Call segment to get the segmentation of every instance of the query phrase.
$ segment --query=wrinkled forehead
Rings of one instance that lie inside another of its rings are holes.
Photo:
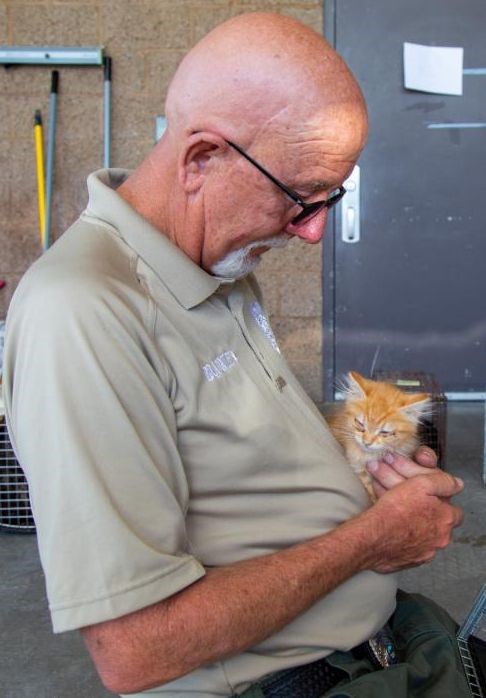
[[[296,114],[292,129],[288,129],[283,135],[288,142],[304,143],[319,142],[324,142],[331,152],[337,151],[342,152],[359,153],[365,145],[368,131],[367,113],[360,103],[350,102],[329,105],[320,109],[310,109],[307,114]]]
[[[354,103],[340,103],[341,104],[328,105],[324,108],[309,110],[304,114],[301,108],[295,109],[289,108],[279,113],[277,118],[272,119],[258,135],[257,139],[265,149],[271,151],[274,158],[279,155],[295,162],[298,169],[317,168],[329,166],[335,172],[338,179],[352,169],[366,143],[367,133],[367,115],[363,105]],[[326,172],[321,174],[326,178]]]

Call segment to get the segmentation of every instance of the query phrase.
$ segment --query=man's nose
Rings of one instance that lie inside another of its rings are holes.
[[[285,228],[284,232],[297,237],[310,244],[315,244],[320,242],[323,236],[328,216],[328,210],[325,208],[308,221],[304,221],[299,225],[294,225],[290,221]]]

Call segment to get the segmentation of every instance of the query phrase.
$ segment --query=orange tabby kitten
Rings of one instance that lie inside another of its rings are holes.
[[[327,421],[334,435],[343,448],[348,461],[363,483],[371,498],[375,500],[371,477],[365,469],[365,464],[371,460],[381,459],[387,451],[409,456],[413,454],[419,444],[418,431],[420,420],[430,409],[429,395],[422,393],[406,393],[389,383],[366,379],[357,372],[351,372],[347,375],[345,390],[345,401]]]

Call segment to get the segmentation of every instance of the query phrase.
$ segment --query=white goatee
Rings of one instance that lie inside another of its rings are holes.
[[[291,236],[287,234],[280,234],[264,240],[256,241],[240,249],[235,250],[229,253],[222,259],[215,263],[210,269],[212,274],[218,277],[225,278],[240,279],[244,277],[254,270],[261,260],[261,255],[251,255],[251,251],[259,247],[276,248],[284,247],[289,241]]]

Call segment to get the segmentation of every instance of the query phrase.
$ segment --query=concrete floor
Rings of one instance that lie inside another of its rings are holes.
[[[105,698],[110,695],[100,683],[77,633],[52,634],[44,593],[43,575],[39,565],[35,535],[0,534],[0,695],[4,698]],[[404,589],[424,593],[445,607],[460,623],[469,609],[486,576],[486,492],[482,480],[484,405],[480,403],[450,403],[448,407],[447,469],[465,480],[466,489],[456,500],[466,512],[465,524],[457,530],[454,543],[429,565],[407,571],[401,575],[401,585]]]

